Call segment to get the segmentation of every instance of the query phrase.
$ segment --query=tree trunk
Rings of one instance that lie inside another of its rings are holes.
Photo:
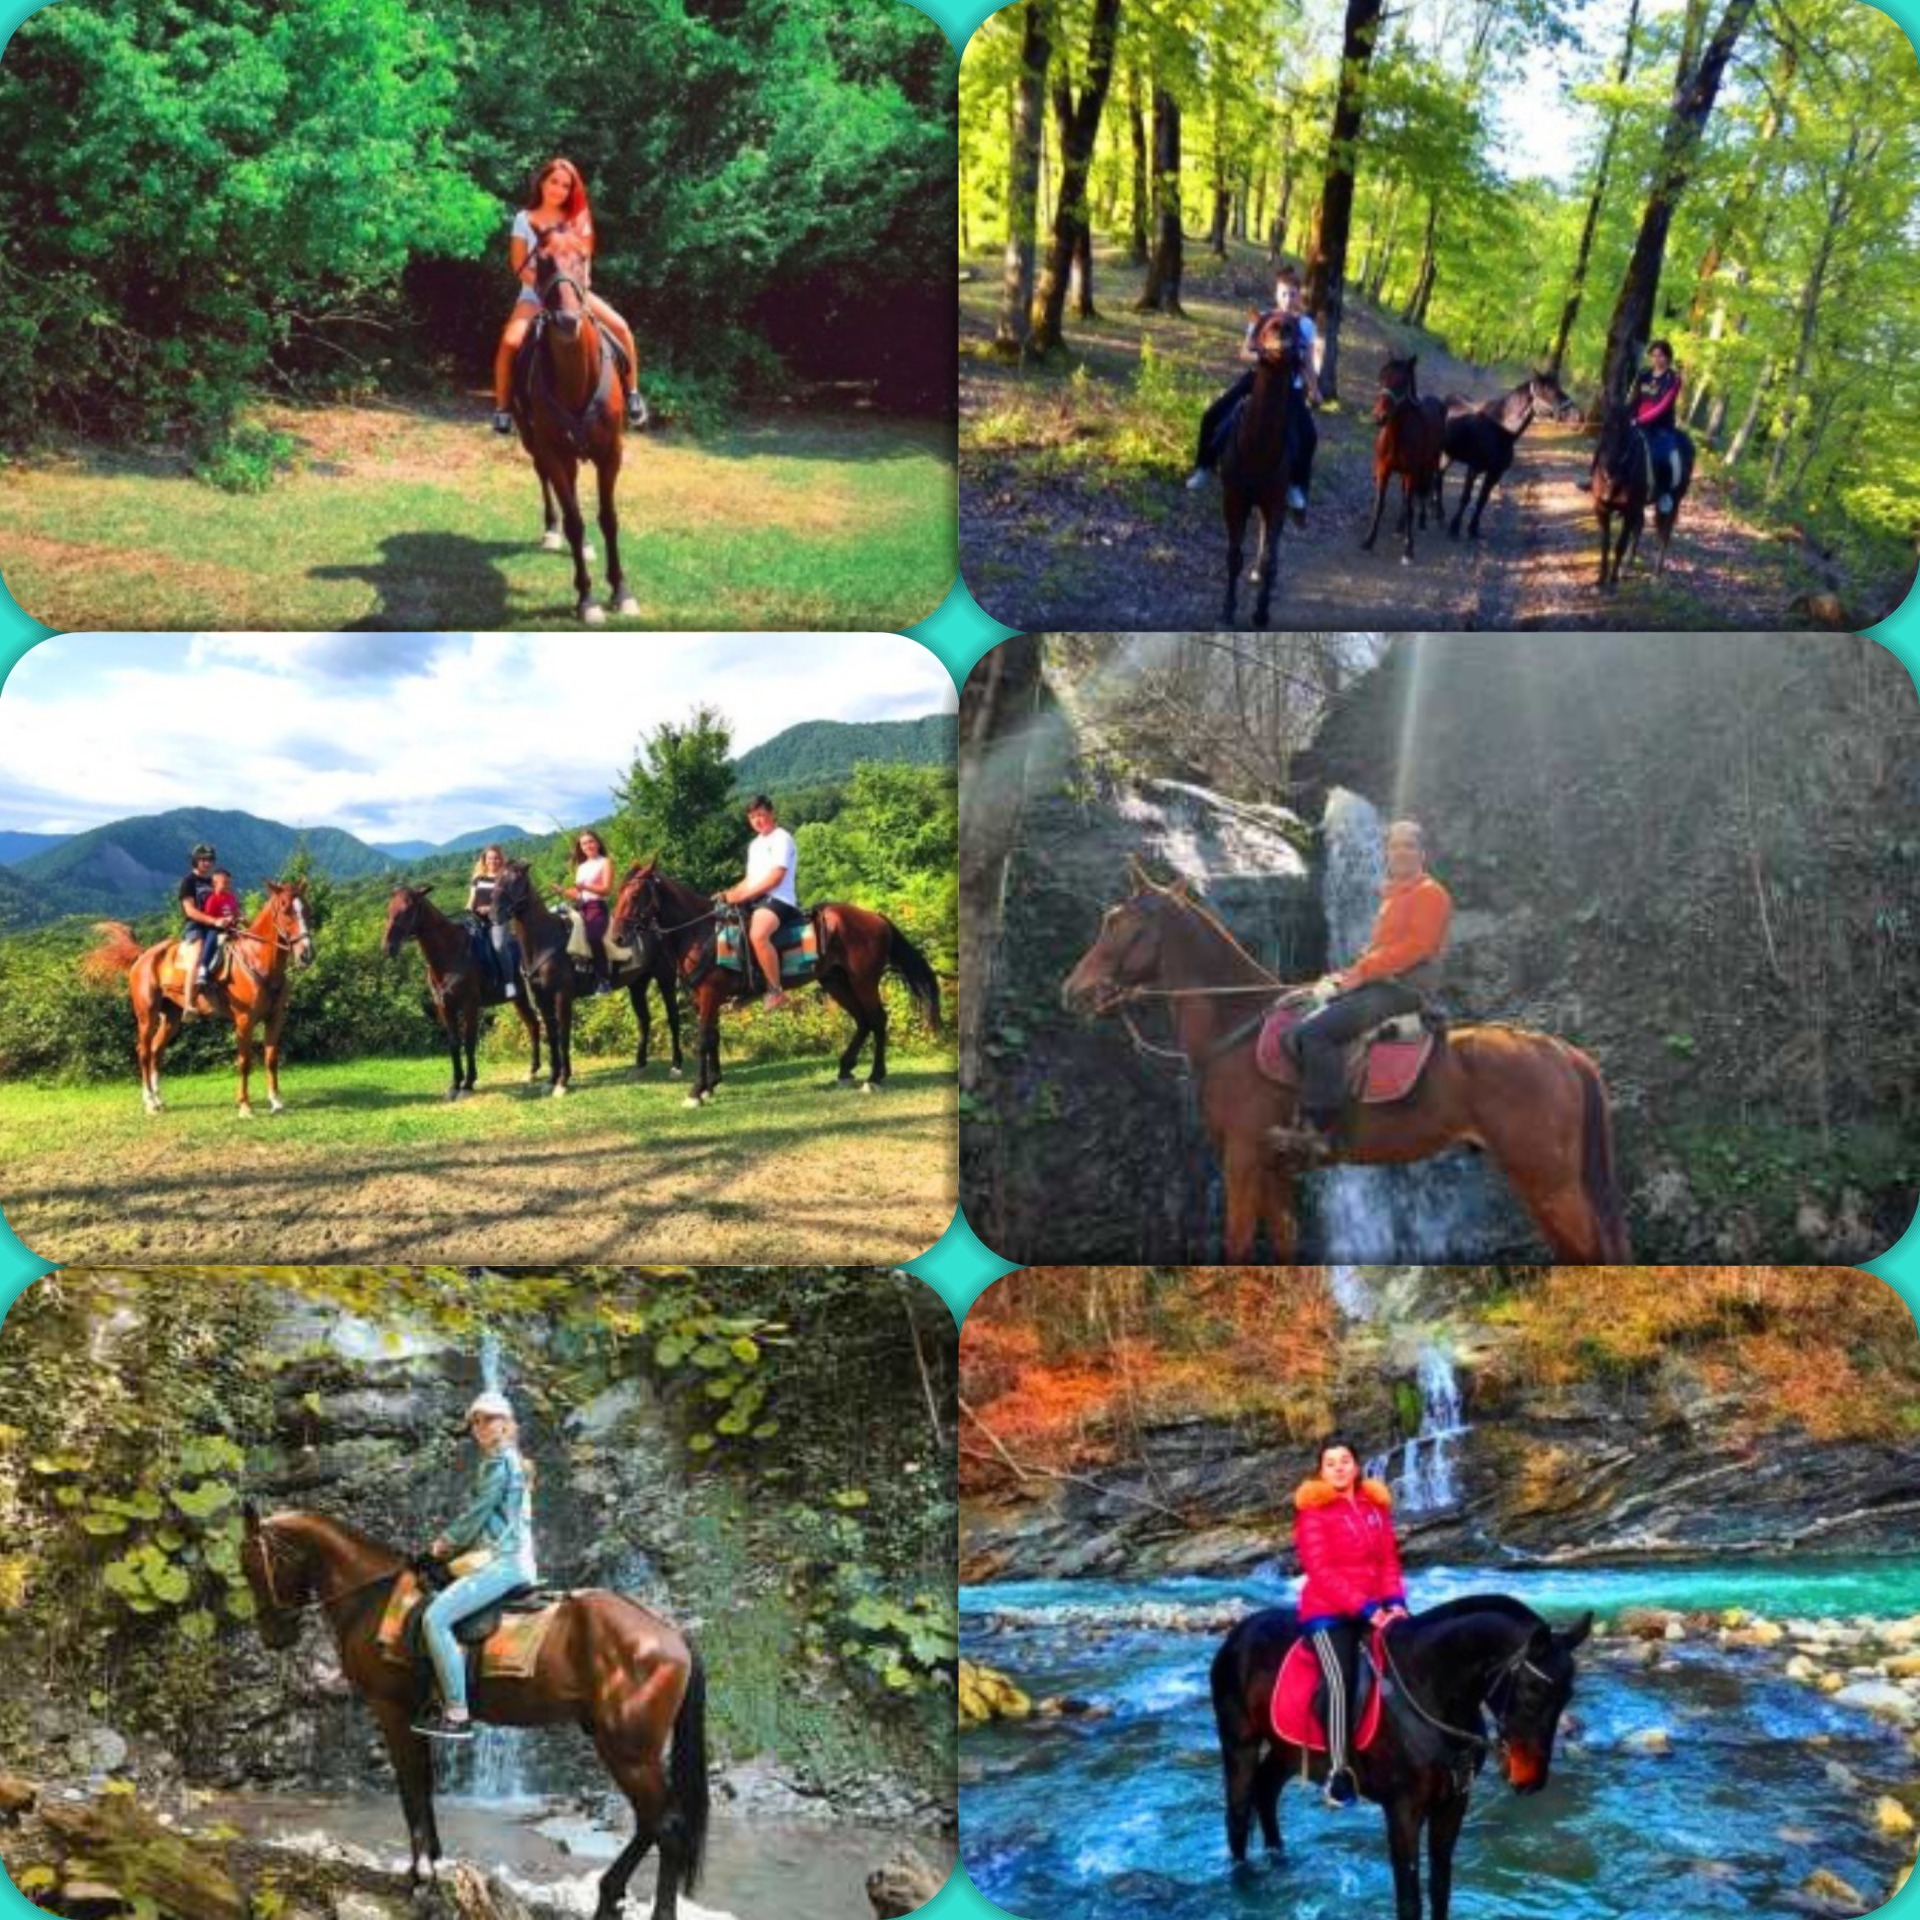
[[[1697,22],[1691,17],[1652,187],[1609,323],[1601,389],[1603,402],[1623,403],[1631,391],[1649,335],[1669,231],[1677,204],[1686,187],[1725,70],[1756,5],[1756,0],[1726,0],[1723,13],[1695,59],[1691,58]]]
[[[1180,198],[1181,156],[1181,116],[1179,104],[1172,94],[1156,85],[1153,98],[1156,235],[1147,280],[1136,309],[1181,315],[1180,290],[1183,271],[1183,239]]]
[[[1021,64],[1010,107],[1009,146],[1008,235],[995,348],[1003,354],[1018,355],[1025,351],[1033,297],[1034,257],[1039,214],[1039,174],[1046,72],[1051,56],[1050,0],[1023,0]]]
[[[1062,324],[1074,259],[1088,225],[1087,176],[1112,71],[1121,0],[1095,0],[1084,80],[1077,102],[1073,96],[1070,78],[1063,71],[1054,83],[1055,115],[1060,147],[1060,190],[1050,251],[1034,301],[1035,319],[1031,344],[1035,352],[1048,352],[1063,343]]]
[[[1438,212],[1438,195],[1430,195],[1423,242],[1422,259],[1413,291],[1402,314],[1403,321],[1423,327],[1437,277],[1436,239]]]
[[[1383,0],[1347,0],[1343,32],[1341,71],[1330,137],[1328,168],[1310,242],[1304,305],[1318,322],[1322,351],[1319,387],[1327,400],[1337,399],[1338,344],[1354,198],[1356,148],[1363,117],[1366,78],[1380,22]]]
[[[1131,78],[1130,109],[1133,173],[1130,257],[1134,265],[1144,267],[1149,260],[1149,183],[1148,146],[1142,102],[1140,77],[1136,71]]]
[[[1284,163],[1280,184],[1280,195],[1272,226],[1271,251],[1276,265],[1285,251],[1294,187],[1292,160],[1290,150]]]
[[[1755,384],[1746,413],[1729,446],[1724,461],[1725,468],[1731,469],[1741,459],[1755,429],[1761,409],[1776,377],[1777,362],[1769,361],[1761,370]]]
[[[1618,105],[1610,117],[1599,158],[1567,296],[1552,349],[1547,358],[1547,372],[1557,380],[1561,373],[1568,343],[1583,302],[1586,276],[1624,113]],[[1615,87],[1624,88],[1630,76],[1641,0],[1632,0],[1621,56],[1615,74]]]
[[[1073,272],[1074,310],[1077,318],[1088,320],[1098,318],[1093,295],[1093,265],[1090,227],[1082,225],[1076,238]]]
[[[1216,180],[1213,190],[1213,208],[1207,243],[1209,249],[1216,257],[1225,258],[1228,229],[1232,200],[1231,189],[1223,182]]]

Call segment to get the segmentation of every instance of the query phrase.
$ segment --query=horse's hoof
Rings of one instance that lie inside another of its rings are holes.
[[[566,543],[563,535],[556,529],[548,529],[543,535],[540,543],[542,550],[549,552],[557,552],[565,550]]]
[[[585,540],[582,544],[582,558],[589,563],[593,562],[596,557],[596,552],[590,540]]]
[[[1400,563],[1404,566],[1410,565],[1413,557],[1409,554],[1402,554]]]
[[[884,1091],[884,1082],[877,1081],[870,1078],[861,1084],[860,1090],[863,1095],[871,1095],[880,1091]]]
[[[286,1110],[286,1103],[277,1097],[271,1097],[269,1107],[269,1112],[276,1115],[282,1113]]]
[[[685,1096],[683,1105],[689,1108],[698,1108],[701,1104],[701,1096],[696,1093],[690,1093]]]
[[[242,1104],[236,1109],[237,1117],[250,1120],[255,1117],[254,1112],[250,1105]]]
[[[579,618],[587,625],[594,626],[604,624],[606,617],[605,610],[595,602],[583,602],[577,610]]]
[[[550,1097],[564,1097],[568,1091],[568,1086],[564,1083],[554,1083],[550,1091]]]
[[[851,1074],[842,1074],[832,1084],[835,1091],[852,1091],[858,1083]]]
[[[631,594],[623,594],[618,599],[613,610],[617,617],[636,617],[642,612],[637,597]]]

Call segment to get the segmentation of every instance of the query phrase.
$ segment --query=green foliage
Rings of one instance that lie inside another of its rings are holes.
[[[736,790],[747,797],[762,790],[774,797],[789,826],[794,790],[843,785],[863,763],[954,768],[957,718],[941,712],[906,721],[845,722],[820,720],[802,721],[740,755],[733,768]]]
[[[205,446],[194,468],[196,476],[220,491],[237,494],[265,493],[280,473],[291,465],[296,443],[290,435],[258,425],[237,423],[228,426]]]
[[[742,867],[740,847],[746,834],[734,796],[734,779],[729,754],[731,730],[716,708],[698,706],[684,724],[664,723],[645,735],[638,755],[614,795],[620,809],[614,825],[641,858],[654,859],[665,873],[703,890],[714,890],[736,880]]]

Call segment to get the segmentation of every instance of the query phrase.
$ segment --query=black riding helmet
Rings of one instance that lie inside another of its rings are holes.
[[[213,860],[218,857],[216,849],[211,845],[203,842],[195,845],[190,854],[190,864],[197,864],[203,860]]]

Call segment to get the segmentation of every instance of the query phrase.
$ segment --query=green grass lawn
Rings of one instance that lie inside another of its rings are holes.
[[[684,1105],[687,1085],[656,1064],[641,1081],[624,1060],[578,1060],[571,1095],[553,1100],[516,1065],[484,1060],[477,1094],[450,1105],[444,1059],[374,1059],[284,1068],[285,1113],[269,1117],[257,1072],[255,1120],[237,1118],[230,1070],[167,1078],[163,1115],[145,1115],[131,1069],[123,1083],[67,1088],[0,1085],[0,1205],[12,1230],[41,1257],[60,1262],[107,1258],[279,1263],[640,1261],[893,1264],[921,1253],[948,1227],[957,1201],[956,1090],[951,1052],[898,1053],[883,1094],[835,1091],[833,1056],[731,1066],[713,1103],[697,1110]]]
[[[93,453],[17,462],[0,472],[0,573],[25,612],[59,630],[486,630],[566,627],[574,622],[571,557],[542,551],[539,485],[517,440],[495,438],[482,415],[364,406],[269,410],[265,421],[297,443],[292,467],[264,494],[228,494],[191,477],[177,461]],[[630,437],[618,494],[625,573],[642,611],[628,626],[655,629],[899,629],[926,617],[942,600],[956,572],[955,481],[950,428],[877,416],[786,413],[697,439],[678,429]],[[607,598],[603,553],[593,563],[596,597]],[[590,539],[599,546],[589,483],[585,490]]]

